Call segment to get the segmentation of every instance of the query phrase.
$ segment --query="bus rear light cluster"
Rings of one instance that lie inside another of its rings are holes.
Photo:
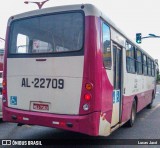
[[[6,82],[3,80],[2,85],[3,87],[2,91],[2,95],[5,95],[6,93],[6,88],[5,90],[6,86]]]
[[[91,91],[93,88],[93,84],[89,82],[90,83],[85,83],[85,87],[86,93],[84,95],[84,99],[85,101],[83,105],[83,109],[84,111],[88,111],[90,108],[90,107],[89,103],[90,105],[89,100],[90,102],[92,98]]]
[[[85,88],[87,91],[91,91],[93,87],[93,84],[91,83],[87,83],[85,84]],[[92,98],[90,93],[86,93],[84,96],[84,99],[87,101],[91,100],[91,98]]]

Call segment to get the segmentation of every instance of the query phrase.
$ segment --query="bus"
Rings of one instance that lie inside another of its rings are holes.
[[[3,121],[12,122],[22,124],[37,125],[62,129],[81,133],[93,136],[107,136],[120,127],[125,124],[132,127],[136,118],[136,113],[146,107],[151,108],[155,95],[156,82],[155,73],[155,61],[150,55],[138,46],[123,33],[114,23],[92,4],[79,4],[75,5],[60,6],[31,11],[10,17],[6,33],[6,40],[4,64],[3,87]]]

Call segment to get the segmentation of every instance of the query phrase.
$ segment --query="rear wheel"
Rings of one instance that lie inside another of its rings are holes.
[[[136,117],[136,103],[135,98],[132,104],[132,108],[131,110],[130,119],[127,121],[126,126],[128,127],[132,127],[135,121]]]

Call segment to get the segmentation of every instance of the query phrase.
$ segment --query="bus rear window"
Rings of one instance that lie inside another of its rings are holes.
[[[29,54],[48,53],[67,52],[76,51],[81,49],[83,45],[83,42],[84,22],[83,14],[80,12],[72,12],[68,13],[62,13],[58,14],[46,15],[39,16],[23,19],[18,20],[11,23],[11,32],[10,36],[9,53],[12,54]]]

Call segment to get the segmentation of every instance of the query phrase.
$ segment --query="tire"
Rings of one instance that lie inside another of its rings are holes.
[[[136,110],[137,108],[135,98],[132,104],[132,108],[131,110],[130,119],[127,121],[126,126],[128,127],[132,127],[134,124],[136,117]]]
[[[25,124],[22,123],[17,123],[17,126],[21,126]]]
[[[152,93],[152,99],[150,103],[150,104],[147,105],[147,109],[151,109],[153,105],[154,95],[154,93]]]

